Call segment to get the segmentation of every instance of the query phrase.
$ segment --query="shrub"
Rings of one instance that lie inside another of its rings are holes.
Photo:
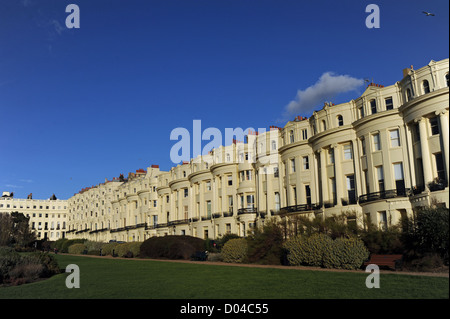
[[[323,263],[324,267],[328,268],[349,269],[356,269],[360,268],[363,263],[369,256],[369,252],[360,239],[354,238],[337,238],[332,242],[331,249],[326,249],[324,253],[323,259]]]
[[[247,253],[248,247],[247,242],[245,239],[241,238],[236,238],[238,239],[232,239],[226,242],[226,243],[223,248],[221,253],[223,261],[225,262],[234,263],[241,263],[245,261],[247,257]]]
[[[236,234],[232,233],[228,233],[224,235],[216,240],[217,245],[219,250],[221,250],[225,244],[225,243],[231,239],[239,238],[241,237]]]
[[[115,248],[115,253],[120,257],[125,257],[130,258],[139,256],[140,252],[140,247],[142,243],[143,242],[127,242],[129,243],[124,243],[118,244]]]
[[[109,243],[106,243],[102,245],[102,255],[106,256],[108,255],[112,256],[113,254],[113,249],[115,254],[117,253],[117,246],[120,244],[113,242]]]
[[[247,254],[249,262],[263,264],[280,264],[281,262],[283,250],[283,237],[281,229],[274,221],[270,221],[265,224],[263,228],[256,228],[247,240],[248,246],[248,250]]]
[[[140,257],[145,258],[157,258],[180,259],[190,259],[193,254],[198,251],[204,251],[205,245],[205,241],[202,239],[190,236],[174,235],[159,237],[152,237],[143,242],[140,247]]]
[[[303,236],[298,236],[288,240],[284,246],[287,252],[287,258],[290,265],[299,265],[316,266],[320,267],[323,266],[323,260],[325,252],[330,250],[332,245],[333,241],[329,236],[322,234],[315,234],[309,237]]]
[[[87,240],[84,244],[85,245],[87,250],[88,250],[88,254],[97,255],[99,255],[100,251],[100,250],[104,244],[101,242]]]
[[[80,243],[75,243],[77,244],[72,244],[72,245],[68,247],[68,253],[71,254],[81,254],[87,249],[85,245]]]
[[[52,276],[54,274],[59,273],[59,267],[55,259],[51,256],[45,253],[35,253],[27,255],[20,255],[15,252],[10,250],[0,249],[0,284],[5,283],[15,285],[34,281],[39,278],[48,277]]]

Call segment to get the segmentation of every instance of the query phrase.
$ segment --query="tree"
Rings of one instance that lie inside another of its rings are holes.
[[[27,246],[31,243],[36,240],[34,232],[30,230],[29,225],[29,218],[20,213],[16,211],[10,214],[6,213],[0,213],[0,246],[7,246],[15,244],[23,247]]]
[[[0,213],[0,246],[7,246],[11,243],[12,237],[12,232],[14,224],[13,219],[10,214],[6,213]]]

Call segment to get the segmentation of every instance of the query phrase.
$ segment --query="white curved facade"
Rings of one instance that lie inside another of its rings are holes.
[[[293,220],[299,215],[326,217],[344,213],[358,223],[365,216],[382,228],[397,223],[402,215],[410,215],[414,207],[428,205],[432,202],[440,202],[449,208],[449,60],[433,61],[418,70],[405,69],[401,80],[390,86],[384,86],[371,83],[359,98],[338,105],[327,104],[308,119],[298,116],[282,128],[272,127],[266,132],[248,134],[246,143],[238,142],[212,150],[208,155],[201,156],[172,168],[169,172],[160,171],[157,165],[129,174],[128,178],[112,180],[83,190],[67,200],[67,238],[85,238],[98,241],[142,241],[152,236],[177,235],[188,235],[204,238],[217,238],[229,232],[245,236],[251,228],[262,223],[270,216]]]

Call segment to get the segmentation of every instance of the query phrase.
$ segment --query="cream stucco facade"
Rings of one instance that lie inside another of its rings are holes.
[[[384,86],[371,83],[359,98],[337,105],[327,103],[309,118],[298,116],[283,127],[272,127],[266,132],[251,132],[244,141],[213,149],[209,154],[197,157],[162,172],[156,164],[129,174],[128,178],[117,178],[80,191],[67,201],[67,230],[65,234],[67,238],[84,238],[100,241],[142,241],[152,236],[177,235],[188,235],[204,238],[217,238],[227,233],[246,236],[251,228],[272,217],[288,220],[300,215],[325,217],[346,212],[358,222],[365,216],[381,227],[397,223],[403,215],[410,215],[414,207],[428,205],[433,201],[442,202],[449,208],[449,59],[431,62],[418,70],[405,69],[401,80],[390,86]]]

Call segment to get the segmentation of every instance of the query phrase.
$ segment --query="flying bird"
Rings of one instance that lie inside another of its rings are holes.
[[[435,16],[435,14],[424,11],[421,11],[425,14],[427,15],[425,16]]]

